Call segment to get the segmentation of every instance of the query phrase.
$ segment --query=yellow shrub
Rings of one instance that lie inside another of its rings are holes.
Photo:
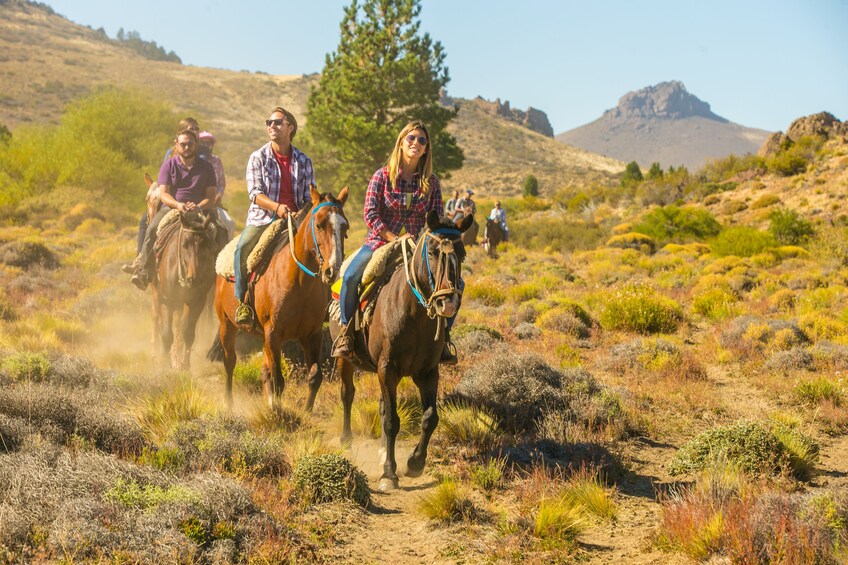
[[[653,253],[656,248],[656,241],[652,237],[636,232],[631,232],[611,237],[606,243],[606,246],[609,247],[640,250],[647,253]]]

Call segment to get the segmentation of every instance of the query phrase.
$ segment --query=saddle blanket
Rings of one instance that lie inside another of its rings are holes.
[[[278,237],[287,232],[287,223],[280,219],[271,223],[270,225],[262,234],[259,241],[250,254],[247,260],[247,272],[250,273],[254,271],[257,266],[262,260],[266,252],[274,248]],[[233,279],[235,275],[234,265],[235,251],[240,237],[234,237],[222,250],[219,254],[216,260],[216,272],[221,276],[229,279]]]

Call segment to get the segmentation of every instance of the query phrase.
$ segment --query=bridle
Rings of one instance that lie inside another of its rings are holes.
[[[181,220],[177,244],[178,248],[177,257],[177,266],[178,284],[183,288],[190,288],[185,277],[185,269],[182,250],[183,232],[198,234],[204,239],[210,241],[214,241],[213,237],[209,232],[208,227],[204,228],[195,228],[185,227]],[[212,224],[213,229],[219,229]]]
[[[320,209],[327,206],[336,207],[342,209],[341,205],[335,202],[326,201],[319,204],[313,208],[310,213],[310,227],[314,246],[314,250],[319,262],[319,271],[312,271],[297,259],[294,248],[294,231],[291,217],[292,213],[287,215],[288,229],[290,236],[289,246],[292,257],[299,268],[305,273],[313,278],[317,278],[319,272],[323,269],[324,259],[319,246],[315,229],[315,213]]]
[[[454,245],[454,241],[445,237],[436,237],[436,235],[461,237],[461,231],[451,228],[438,228],[434,230],[426,230],[415,245],[411,261],[407,255],[407,244],[402,245],[404,264],[407,282],[420,305],[424,307],[431,320],[441,315],[436,310],[436,299],[455,295],[460,297],[462,293],[459,287],[459,262]],[[425,264],[427,268],[428,281],[430,288],[430,296],[425,298],[418,280],[416,264],[417,259]],[[435,277],[433,275],[428,246],[430,239],[438,244],[438,256]],[[452,263],[454,267],[455,280],[448,280],[449,288],[440,290],[436,290],[437,281],[442,281],[446,273],[450,273],[449,267]]]

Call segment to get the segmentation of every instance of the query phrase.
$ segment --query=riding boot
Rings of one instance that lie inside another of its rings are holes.
[[[439,363],[449,365],[456,365],[458,362],[458,357],[456,351],[456,347],[451,340],[450,335],[450,330],[445,327],[445,340]]]
[[[237,324],[244,325],[251,325],[254,320],[254,312],[252,308],[246,303],[240,302],[236,310],[235,314],[236,318],[235,320]]]
[[[351,321],[347,324],[342,326],[340,332],[335,341],[332,356],[335,357],[340,357],[349,360],[353,359],[354,339],[354,331],[355,321]]]
[[[121,270],[125,273],[129,274],[133,274],[137,271],[139,264],[140,259],[137,255],[131,263],[122,265]]]
[[[149,271],[147,265],[143,265],[139,263],[136,268],[134,275],[132,277],[131,281],[135,286],[141,290],[146,290],[149,283]]]

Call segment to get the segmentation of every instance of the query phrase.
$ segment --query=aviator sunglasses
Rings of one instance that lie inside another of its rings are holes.
[[[425,146],[428,141],[426,137],[422,136],[417,136],[410,134],[405,137],[406,141],[410,144],[417,140],[420,146]]]
[[[276,126],[280,126],[284,123],[288,123],[283,119],[267,119],[265,122],[267,127],[269,127],[273,125]]]

